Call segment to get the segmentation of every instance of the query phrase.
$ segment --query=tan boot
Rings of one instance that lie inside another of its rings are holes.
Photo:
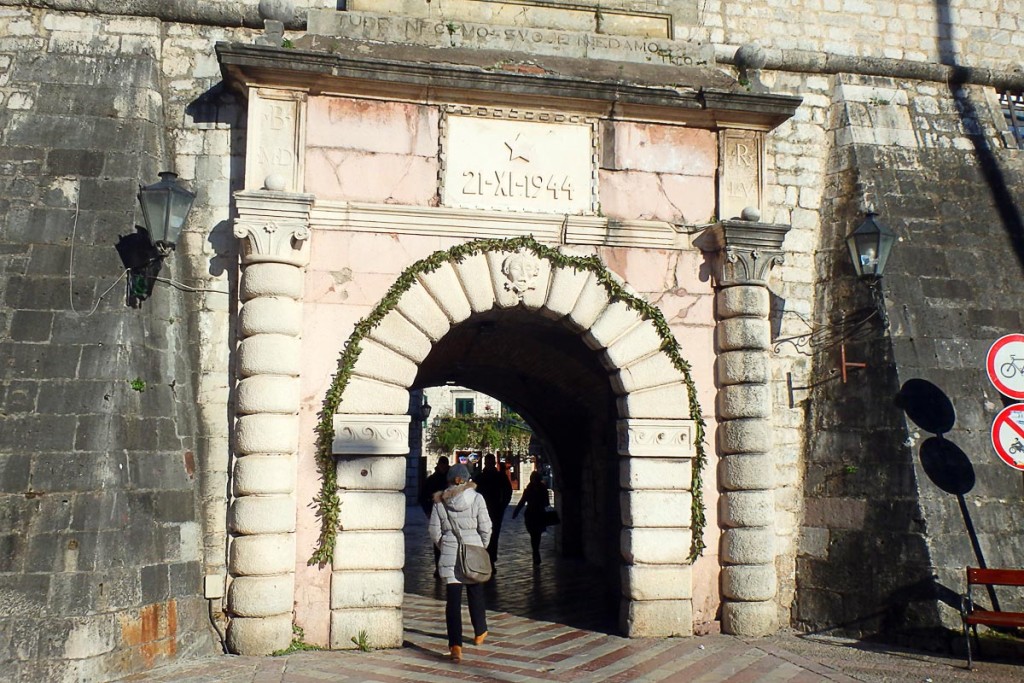
[[[462,660],[462,646],[450,646],[450,657],[452,662],[456,663],[460,663]]]
[[[474,637],[474,645],[478,646],[482,645],[486,639],[488,635],[488,631],[484,631],[483,633]]]

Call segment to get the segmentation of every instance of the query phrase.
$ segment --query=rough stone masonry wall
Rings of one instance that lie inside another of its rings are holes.
[[[228,283],[236,262],[227,224],[233,149],[238,148],[237,103],[219,90],[200,97],[221,80],[211,46],[218,39],[245,39],[223,29],[163,24],[156,19],[32,11],[5,3],[0,6],[0,236],[0,360],[0,678],[15,680],[106,680],[177,658],[218,651],[203,595],[203,574],[224,575],[227,445]],[[160,274],[208,291],[183,293],[162,283],[140,309],[126,308],[122,266],[114,247],[119,236],[134,232],[137,184],[156,181],[156,171],[174,167],[199,193],[186,234]]]
[[[737,46],[758,41],[765,48],[781,52],[805,51],[851,56],[910,60],[920,62],[945,62],[949,48],[955,48],[963,65],[1008,70],[1018,69],[1020,56],[1024,48],[1024,4],[1019,0],[900,0],[798,0],[786,3],[752,3],[735,0],[709,0],[700,13],[697,26],[677,27],[676,38],[710,41],[721,56],[730,56]]]
[[[814,279],[814,253],[819,243],[820,213],[829,145],[828,131],[825,126],[833,87],[833,78],[812,74],[765,73],[762,78],[773,91],[799,94],[804,100],[793,117],[767,136],[765,158],[767,194],[764,221],[792,226],[784,241],[785,262],[774,268],[767,286],[772,295],[770,319],[773,339],[806,333],[807,329],[801,318],[812,319],[816,290]],[[772,451],[775,464],[775,543],[778,586],[779,624],[788,624],[796,589],[795,563],[802,512],[804,409],[799,403],[791,403],[787,375],[800,386],[811,371],[811,359],[787,344],[772,350],[771,376],[772,424]]]
[[[837,352],[819,355],[812,380],[819,383],[808,411],[804,526],[797,564],[796,623],[810,629],[836,629],[855,635],[880,634],[889,639],[936,645],[935,631],[958,627],[957,594],[964,590],[964,566],[978,566],[956,497],[940,490],[921,469],[918,449],[930,435],[906,420],[892,401],[901,384],[911,378],[928,379],[947,393],[957,410],[957,424],[946,437],[967,452],[978,481],[965,499],[988,565],[1020,567],[1024,561],[1024,547],[1015,522],[1024,512],[1021,475],[999,462],[988,441],[989,425],[1003,402],[984,375],[984,355],[996,337],[1022,329],[1017,295],[1022,269],[1020,214],[1024,199],[1024,155],[1006,147],[989,91],[975,87],[952,92],[943,84],[838,76],[829,121],[833,144],[826,181],[819,269],[822,295],[818,300],[818,317],[868,304],[865,290],[854,281],[841,240],[871,206],[900,236],[886,271],[886,298],[892,326],[887,337],[877,328],[872,339],[847,346],[852,360],[868,362],[867,370],[854,370],[849,383],[839,384],[830,374]]]

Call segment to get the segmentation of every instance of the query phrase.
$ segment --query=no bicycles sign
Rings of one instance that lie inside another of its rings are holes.
[[[1024,400],[1024,334],[1017,333],[1004,336],[1000,338],[992,345],[987,354],[986,365],[987,375],[992,383],[1003,395],[1019,400]]]
[[[1017,470],[1024,471],[1024,404],[1014,404],[1002,409],[993,422],[991,430],[992,443],[996,452],[1005,463]]]

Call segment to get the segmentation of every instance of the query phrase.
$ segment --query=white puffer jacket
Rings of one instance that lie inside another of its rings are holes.
[[[492,526],[483,497],[475,491],[475,483],[469,482],[464,484],[450,486],[446,490],[434,494],[434,503],[428,526],[429,535],[434,545],[440,548],[439,574],[448,583],[461,583],[461,577],[456,576],[455,567],[458,541],[448,521],[458,525],[464,543],[471,545],[487,546],[492,532]]]

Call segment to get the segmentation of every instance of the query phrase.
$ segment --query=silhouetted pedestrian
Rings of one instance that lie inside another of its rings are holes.
[[[429,518],[431,514],[434,502],[434,494],[445,489],[448,485],[447,480],[449,469],[449,459],[445,456],[440,456],[435,466],[434,472],[425,479],[424,486],[420,498],[421,507],[424,511],[425,515]]]
[[[545,513],[549,500],[549,490],[543,481],[541,473],[535,470],[530,474],[530,481],[513,513],[513,520],[517,517],[521,509],[526,506],[524,517],[525,526],[530,536],[534,565],[541,565],[541,560],[539,548],[541,537],[546,529]]]
[[[431,514],[434,502],[433,498],[435,493],[445,490],[447,486],[447,478],[449,470],[449,459],[445,456],[440,456],[438,460],[433,473],[426,478],[420,498],[420,503],[425,515],[429,518]],[[435,576],[439,576],[438,565],[441,550],[435,545],[433,549],[434,556]]]
[[[512,498],[512,486],[507,476],[496,468],[496,458],[494,454],[487,453],[484,459],[484,466],[481,472],[474,477],[474,482],[477,487],[477,492],[484,497],[492,524],[492,533],[487,549],[491,559],[492,570],[496,572],[496,565],[499,539],[504,513]]]

